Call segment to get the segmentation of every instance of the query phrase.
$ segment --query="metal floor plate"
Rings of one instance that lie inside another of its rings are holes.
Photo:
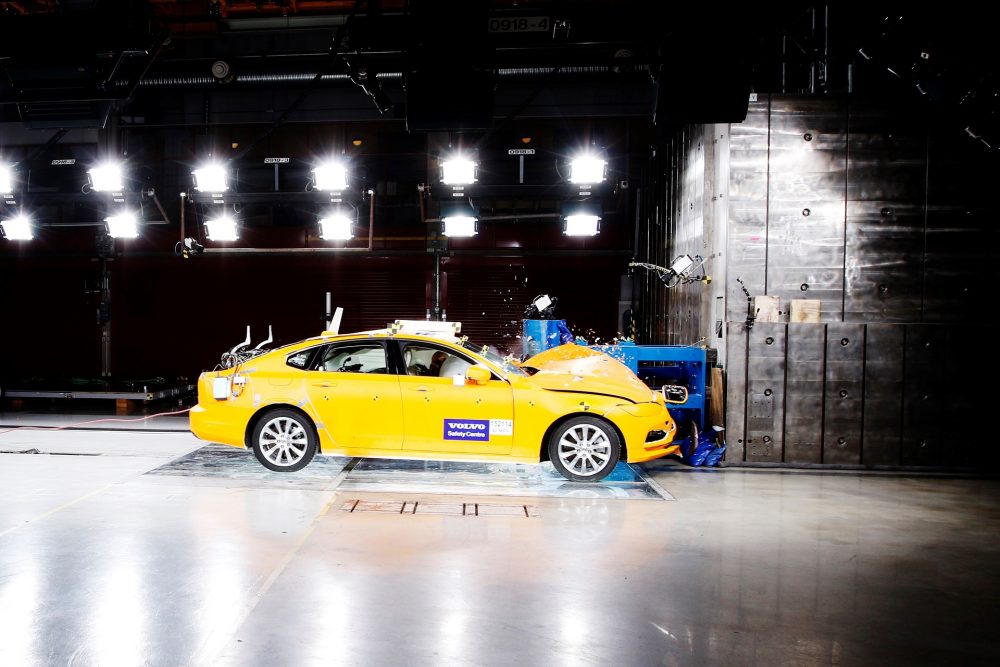
[[[474,463],[431,461],[374,459],[361,459],[356,462],[338,488],[343,491],[444,494],[533,497],[569,497],[674,500],[673,496],[645,475],[638,467],[620,462],[611,475],[597,483],[570,482],[557,473],[549,462],[538,465],[498,463]]]
[[[251,451],[222,445],[207,445],[146,473],[148,475],[176,476],[244,481],[276,482],[298,486],[324,486],[334,481],[352,459],[346,457],[316,456],[312,462],[302,470],[293,473],[271,471],[259,463]]]
[[[570,482],[557,473],[549,462],[538,465],[506,463],[477,463],[384,459],[354,459],[332,456],[318,456],[304,469],[291,473],[273,472],[263,467],[249,451],[221,445],[208,445],[150,471],[146,475],[175,476],[234,481],[270,483],[299,486],[325,486],[341,478],[336,488],[342,491],[421,494],[442,494],[476,496],[561,497],[675,500],[672,496],[635,466],[620,462],[611,475],[597,483]]]

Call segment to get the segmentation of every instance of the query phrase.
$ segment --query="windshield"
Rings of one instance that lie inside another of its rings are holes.
[[[502,356],[495,347],[483,345],[478,345],[470,341],[466,340],[461,343],[462,347],[475,353],[500,367],[507,372],[527,377],[527,373],[517,365],[517,360],[512,355]]]

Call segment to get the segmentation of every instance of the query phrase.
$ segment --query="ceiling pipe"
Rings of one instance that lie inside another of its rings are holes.
[[[316,78],[316,73],[297,72],[279,73],[251,73],[236,74],[234,81],[223,86],[228,87],[241,84],[306,83]],[[154,76],[143,79],[139,84],[139,88],[153,88],[193,86],[207,86],[220,87],[218,81],[210,75],[190,75],[188,76]],[[522,68],[502,68],[497,70],[498,76],[503,79],[528,79],[533,77],[548,76],[553,74],[554,67],[526,67]],[[611,73],[611,68],[607,66],[572,66],[563,68],[555,75],[560,78],[581,75],[597,75]],[[352,83],[349,74],[325,74],[320,77],[320,82]],[[376,76],[377,81],[403,80],[403,72],[379,72]],[[643,65],[633,68],[638,72],[648,71],[648,66]]]

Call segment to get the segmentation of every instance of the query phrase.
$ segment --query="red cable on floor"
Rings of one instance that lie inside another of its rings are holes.
[[[82,425],[107,422],[130,422],[143,421],[158,417],[182,414],[189,412],[192,408],[187,408],[182,410],[160,413],[137,418],[108,418],[84,421],[60,426],[20,426],[0,431],[0,435],[15,431],[26,430],[60,430],[77,427]]]

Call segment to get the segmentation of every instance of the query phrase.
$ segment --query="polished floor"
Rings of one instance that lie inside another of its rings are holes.
[[[184,432],[18,430],[0,436],[0,507],[0,665],[959,665],[1000,664],[1000,481],[982,479],[730,469],[701,471],[658,462],[643,471],[674,499],[639,499],[592,493],[488,496],[455,486],[433,494],[433,485],[406,486],[381,467],[365,488],[351,487],[350,470],[340,463],[303,471],[300,477],[241,474],[192,474],[169,466],[205,446]],[[472,504],[493,509],[477,514],[458,509]]]

